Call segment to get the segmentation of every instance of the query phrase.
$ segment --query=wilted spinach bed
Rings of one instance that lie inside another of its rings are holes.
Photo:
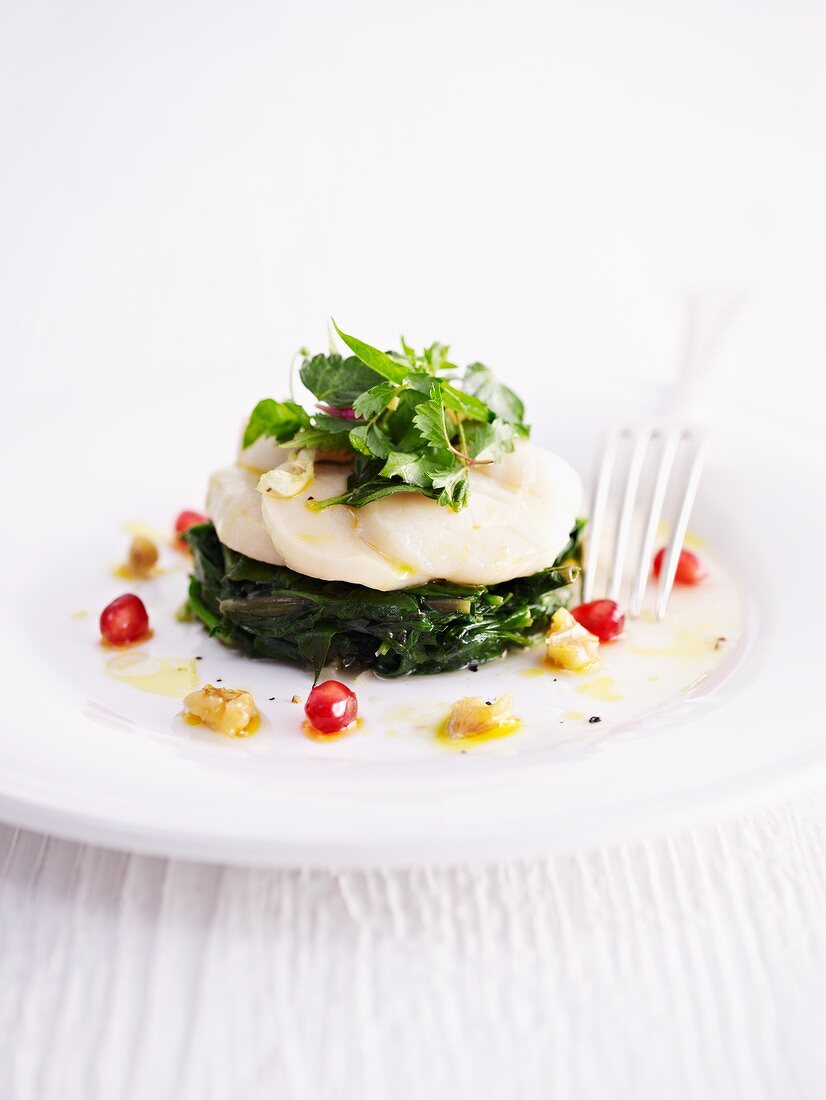
[[[482,663],[503,655],[510,649],[529,646],[543,634],[555,609],[568,603],[566,588],[578,573],[577,565],[581,524],[573,529],[570,541],[552,567],[531,576],[489,586],[466,586],[440,582],[386,592],[344,582],[318,580],[287,569],[253,560],[221,544],[211,523],[189,529],[185,537],[193,553],[194,571],[189,588],[188,609],[215,636],[253,657],[286,660],[319,673],[326,664],[337,660],[343,667],[366,666],[385,676],[444,672]]]

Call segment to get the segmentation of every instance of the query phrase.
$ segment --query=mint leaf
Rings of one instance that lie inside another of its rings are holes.
[[[331,319],[334,327],[340,338],[354,353],[360,361],[373,371],[392,382],[402,383],[409,372],[407,366],[403,365],[386,353],[365,343],[357,338],[342,332],[335,321]]]
[[[305,360],[299,372],[302,382],[319,401],[337,408],[351,408],[356,399],[363,393],[381,381],[381,377],[364,364],[360,359],[354,356],[344,359],[339,355],[335,353],[329,355],[319,354]]]
[[[272,399],[262,399],[253,409],[243,435],[242,446],[248,447],[263,435],[275,438],[278,443],[284,443],[302,428],[310,425],[310,417],[302,407],[293,401],[279,402]]]
[[[473,395],[486,404],[495,415],[510,423],[522,424],[524,416],[524,406],[520,398],[509,388],[497,380],[492,371],[480,363],[473,363],[467,367],[463,379],[465,393]]]

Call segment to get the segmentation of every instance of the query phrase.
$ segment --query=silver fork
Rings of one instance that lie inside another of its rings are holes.
[[[692,295],[687,299],[682,366],[671,401],[671,413],[661,422],[648,424],[638,430],[624,425],[610,432],[602,455],[586,536],[582,602],[593,600],[597,587],[601,544],[609,533],[610,496],[618,455],[629,447],[627,474],[610,554],[607,597],[619,602],[627,577],[626,564],[643,476],[653,444],[661,442],[647,506],[641,503],[645,518],[637,547],[637,557],[630,572],[630,592],[627,613],[632,620],[640,615],[652,566],[652,553],[676,461],[683,451],[687,459],[682,485],[675,488],[681,495],[660,572],[655,607],[657,620],[664,619],[691,513],[695,501],[708,446],[706,434],[683,424],[685,413],[698,382],[745,298],[742,293]]]
[[[642,536],[637,547],[637,560],[631,572],[631,590],[627,613],[633,619],[638,617],[642,609],[647,582],[651,571],[654,545],[678,451],[688,449],[688,467],[676,518],[668,541],[660,574],[656,602],[656,618],[661,621],[665,616],[693,505],[696,497],[707,449],[707,437],[691,428],[652,423],[637,431],[627,426],[610,431],[602,456],[586,537],[582,598],[585,603],[594,598],[598,576],[598,561],[605,534],[614,471],[620,451],[630,446],[627,475],[613,541],[607,598],[619,602],[626,576],[626,562],[644,467],[653,443],[662,440],[658,463],[655,469]]]

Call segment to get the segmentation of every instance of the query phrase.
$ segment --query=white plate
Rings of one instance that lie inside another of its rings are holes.
[[[826,725],[822,718],[822,515],[806,517],[807,506],[819,499],[825,464],[817,440],[777,421],[742,415],[712,456],[692,527],[709,544],[709,554],[736,577],[743,618],[741,636],[724,586],[719,587],[719,616],[728,638],[715,673],[684,689],[717,659],[696,665],[617,652],[605,659],[618,684],[659,674],[671,687],[645,716],[576,691],[581,684],[523,672],[538,662],[536,653],[449,676],[357,684],[365,722],[357,735],[325,745],[302,737],[294,692],[305,697],[310,677],[287,667],[243,660],[171,614],[185,591],[184,559],[169,549],[164,560],[172,571],[140,588],[153,616],[154,636],[142,651],[154,657],[193,658],[200,677],[253,688],[264,714],[263,728],[249,740],[231,741],[182,723],[178,699],[147,693],[105,674],[109,654],[97,642],[98,609],[126,586],[110,572],[126,545],[123,523],[140,519],[162,526],[183,506],[198,506],[208,470],[227,458],[243,401],[230,416],[192,392],[99,399],[93,409],[25,408],[0,442],[9,489],[2,498],[11,515],[2,542],[5,611],[2,620],[3,709],[0,742],[0,815],[8,821],[102,844],[179,856],[268,865],[384,865],[494,858],[567,850],[710,817],[796,788],[826,763]],[[444,747],[432,734],[448,701],[468,692],[487,695],[513,689],[525,731],[463,754]],[[565,421],[536,429],[536,438],[588,467],[597,444],[600,415],[568,405]],[[674,601],[675,623],[692,616],[686,591]],[[600,417],[618,409],[609,398]],[[577,697],[583,718],[570,717]]]

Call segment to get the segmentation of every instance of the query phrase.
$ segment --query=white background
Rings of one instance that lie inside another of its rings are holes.
[[[129,392],[163,392],[169,377],[190,379],[202,418],[151,444],[181,455],[195,434],[208,441],[226,417],[234,426],[253,399],[282,389],[287,358],[302,343],[321,344],[328,315],[371,341],[451,339],[460,358],[483,358],[516,380],[530,404],[624,380],[668,380],[676,368],[683,294],[704,287],[745,289],[749,299],[715,367],[716,402],[782,403],[800,420],[820,421],[812,394],[826,354],[826,156],[824,152],[826,8],[817,2],[623,3],[22,3],[0,8],[0,364],[7,416],[17,402],[95,402],[103,417],[124,416],[124,448],[148,446],[153,430],[129,420]],[[0,909],[0,1072],[4,1097],[398,1097],[814,1097],[823,1094],[824,844],[822,802],[683,837],[544,864],[471,872],[381,876],[268,875],[135,860],[3,831],[5,868]],[[588,418],[586,399],[560,401],[560,415]],[[3,471],[3,500],[14,499],[12,471]],[[203,481],[198,462],[186,491]]]

